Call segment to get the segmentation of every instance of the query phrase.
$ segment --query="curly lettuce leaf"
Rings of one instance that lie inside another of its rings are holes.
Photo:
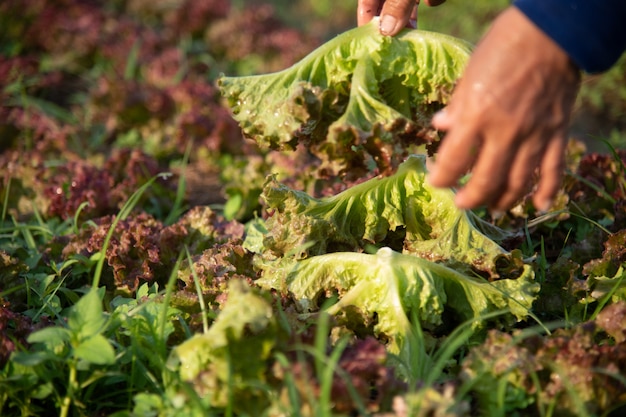
[[[455,205],[453,192],[432,187],[426,183],[426,158],[420,155],[412,155],[400,166],[395,174],[388,177],[371,179],[334,196],[316,199],[303,192],[291,189],[279,183],[272,177],[268,178],[262,195],[270,215],[266,222],[267,231],[263,240],[263,247],[257,246],[257,252],[270,251],[276,256],[292,254],[298,258],[342,251],[362,252],[372,245],[379,247],[386,246],[430,260],[439,262],[467,272],[475,272],[492,279],[517,277],[522,273],[523,262],[517,254],[510,254],[481,230],[497,231],[498,237],[504,236],[506,232],[495,227],[479,227],[484,221],[467,211],[458,209]]]
[[[276,343],[277,327],[271,304],[260,294],[242,280],[230,280],[228,300],[216,320],[205,334],[197,334],[175,348],[168,361],[168,367],[177,371],[182,379],[193,384],[195,391],[210,398],[212,406],[225,407],[234,398],[237,410],[246,412],[257,411],[262,405],[266,406],[266,394],[264,390],[257,388],[266,383],[265,376],[266,363]]]
[[[430,142],[436,138],[436,133],[429,125],[430,115],[446,103],[456,81],[460,76],[470,55],[471,45],[450,36],[432,32],[406,29],[395,37],[381,36],[375,21],[348,31],[327,42],[291,67],[275,73],[241,77],[222,76],[218,81],[218,85],[243,132],[264,148],[279,149],[294,149],[302,140],[324,161],[324,170],[341,171],[334,166],[341,165],[345,174],[348,167],[365,169],[368,162],[375,162],[381,172],[391,172],[397,159],[392,161],[410,144]]]
[[[267,288],[272,288],[291,293],[302,311],[313,311],[319,307],[319,300],[329,290],[338,292],[338,302],[330,308],[330,313],[335,314],[348,306],[356,307],[366,318],[376,317],[375,334],[389,340],[388,350],[399,358],[399,368],[407,376],[424,376],[430,361],[420,338],[416,333],[416,324],[431,328],[442,323],[442,315],[445,309],[452,311],[461,321],[472,320],[472,326],[477,329],[484,325],[482,318],[489,313],[508,310],[515,319],[522,320],[527,316],[540,286],[533,281],[534,275],[530,265],[524,266],[522,275],[514,280],[506,279],[490,282],[478,277],[467,275],[446,266],[411,255],[397,253],[388,248],[381,248],[374,254],[346,252],[321,255],[298,261],[284,259],[263,264],[263,277],[256,282]],[[412,317],[416,318],[420,323],[411,322]]]

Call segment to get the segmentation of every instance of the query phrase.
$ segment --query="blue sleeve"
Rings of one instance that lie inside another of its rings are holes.
[[[514,5],[526,15],[530,20],[559,45],[583,71],[590,73],[602,72],[610,68],[620,57],[626,49],[626,0],[515,0]]]

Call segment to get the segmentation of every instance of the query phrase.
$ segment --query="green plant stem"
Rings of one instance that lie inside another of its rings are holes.
[[[8,202],[10,193],[11,183],[11,177],[9,177],[7,181],[7,186],[6,184],[5,192],[0,220],[1,223],[4,223],[5,220],[8,207]]]
[[[74,393],[76,386],[76,374],[77,376],[76,364],[73,359],[69,364],[69,371],[68,388],[65,396],[63,399],[59,417],[67,417],[68,415]]]
[[[194,282],[196,291],[198,298],[202,317],[203,331],[204,334],[207,334],[209,329],[208,317],[206,309],[206,305],[202,294],[202,290],[196,270],[193,264],[193,261],[187,245],[185,245],[185,250],[187,261],[190,267]]]
[[[89,203],[86,201],[80,204],[75,213],[73,219],[73,223],[72,227],[74,234],[78,234],[80,229],[78,225],[79,220],[81,212],[85,209],[83,208],[89,207]]]
[[[317,376],[320,378],[320,390],[319,407],[320,405],[319,415],[328,417],[332,416],[332,407],[331,394],[334,374],[338,366],[339,361],[343,352],[347,346],[348,342],[348,338],[341,338],[330,355],[326,359],[327,361],[323,367],[321,375]],[[321,356],[325,356],[324,352],[320,352],[316,352]]]
[[[177,273],[184,255],[183,251],[181,250],[166,285],[162,311],[161,312],[159,333],[158,342],[159,352],[164,355],[166,351],[165,331],[170,303],[177,277]]]

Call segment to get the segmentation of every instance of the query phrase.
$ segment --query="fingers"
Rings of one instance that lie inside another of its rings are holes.
[[[529,140],[523,144],[512,162],[506,185],[500,194],[496,194],[490,204],[489,199],[485,199],[492,211],[503,211],[509,209],[531,191],[533,187],[533,178],[535,174],[540,174],[540,180],[533,194],[533,204],[538,211],[545,212],[549,210],[556,195],[561,185],[565,163],[564,157],[567,140],[565,134],[559,134],[552,138],[541,138],[535,141]],[[545,147],[533,148],[531,144],[545,144]]]
[[[358,0],[357,9],[357,22],[359,26],[363,25],[371,21],[374,17],[379,15],[381,10],[382,6],[384,0]]]
[[[559,189],[564,163],[564,152],[567,138],[563,132],[547,139],[538,132],[533,132],[522,141],[514,140],[516,129],[501,128],[496,130],[481,131],[480,127],[485,125],[484,120],[479,120],[473,129],[469,119],[463,119],[466,112],[456,113],[451,109],[437,114],[433,119],[433,125],[440,130],[449,130],[439,149],[435,163],[430,167],[429,184],[438,187],[451,187],[458,186],[457,181],[471,169],[472,173],[468,182],[457,192],[455,203],[460,208],[469,209],[484,205],[493,211],[506,211],[532,190],[534,174],[539,167],[541,175],[541,182],[535,193],[533,200],[539,210],[547,210]],[[478,117],[470,114],[470,119]]]
[[[498,192],[485,196],[481,203],[488,204],[490,210],[496,212],[502,212],[510,208],[523,197],[531,191],[533,183],[533,177],[541,157],[541,150],[531,150],[525,142],[516,153],[512,160],[507,164],[500,167],[500,171],[497,175],[503,179],[502,187]]]
[[[545,212],[549,210],[557,193],[560,188],[565,166],[565,152],[567,140],[565,135],[560,135],[549,142],[543,159],[541,165],[541,177],[536,191],[533,196],[533,202],[535,207],[540,211]]]
[[[446,132],[428,180],[435,186],[448,187],[457,185],[458,180],[471,168],[472,174],[468,182],[456,194],[456,205],[467,210],[485,204],[492,210],[503,211],[511,207],[531,190],[537,172],[541,178],[532,197],[536,208],[541,211],[547,210],[561,185],[564,164],[567,126],[579,86],[580,73],[564,51],[537,28],[518,9],[510,8],[498,17],[490,30],[477,46],[448,104],[447,110],[433,118],[433,127]]]
[[[464,209],[469,209],[483,205],[491,206],[491,202],[499,196],[507,187],[507,171],[509,161],[503,160],[501,150],[495,147],[493,143],[489,143],[481,153],[473,168],[471,177],[469,181],[457,194],[455,198],[455,202],[458,207]]]
[[[470,209],[484,204],[489,205],[499,197],[508,188],[507,173],[511,163],[511,156],[499,141],[485,141],[479,143],[474,132],[466,131],[459,134],[453,143],[448,141],[449,147],[441,147],[436,164],[436,169],[430,180],[431,184],[439,187],[442,182],[447,186],[451,186],[472,166],[472,174],[469,181],[458,192],[455,198],[455,202],[458,207],[464,209]]]
[[[477,134],[473,131],[469,131],[460,124],[459,130],[454,130],[445,137],[439,148],[435,163],[432,166],[428,179],[429,183],[436,187],[452,187],[457,186],[457,180],[466,173],[475,161],[479,151],[480,143]],[[439,113],[433,120],[434,127],[440,130],[448,130],[453,123],[453,117],[448,111]]]
[[[448,109],[444,108],[435,114],[432,119],[432,124],[436,129],[445,131],[449,130],[452,126],[452,120],[448,113]]]
[[[440,147],[436,162],[430,168],[429,183],[438,187],[453,187],[457,185],[457,180],[471,169],[472,173],[469,181],[457,192],[455,203],[460,208],[469,209],[484,205],[494,212],[506,211],[531,191],[535,174],[539,169],[540,181],[533,195],[533,202],[538,211],[547,211],[551,206],[554,198],[560,188],[565,164],[564,155],[567,142],[567,138],[564,130],[557,131],[553,137],[545,138],[538,131],[532,134],[519,143],[508,139],[511,133],[504,129],[499,130],[501,137],[492,136],[479,140],[480,132],[465,128],[455,128],[447,135]],[[437,129],[448,129],[454,124],[447,111],[434,117],[433,123]],[[467,123],[455,123],[463,127]]]
[[[357,22],[359,26],[363,25],[369,22],[376,16],[381,16],[380,29],[382,34],[390,36],[396,35],[403,27],[416,27],[417,15],[417,5],[421,0],[358,0],[357,7]],[[445,0],[423,0],[429,6],[437,6],[445,2]]]
[[[527,131],[509,119],[499,119],[506,116],[491,97],[483,94],[479,102],[475,102],[470,108],[463,111],[453,103],[446,109],[436,114],[432,121],[434,128],[448,132],[440,147],[435,164],[430,171],[429,181],[433,186],[444,187],[457,186],[457,181],[471,169],[472,174],[468,182],[457,192],[455,203],[460,208],[469,209],[484,205],[493,211],[505,211],[531,190],[534,173],[538,167],[548,142],[536,129],[528,133],[523,140],[519,137],[519,131]],[[471,93],[482,90],[468,89],[461,83],[461,95],[457,95],[456,99],[465,100]],[[486,115],[501,120],[494,125]],[[555,151],[557,156],[560,148],[556,147]]]
[[[388,0],[383,3],[381,13],[380,30],[383,35],[391,36],[395,35],[408,24],[411,15],[416,5],[416,0]]]

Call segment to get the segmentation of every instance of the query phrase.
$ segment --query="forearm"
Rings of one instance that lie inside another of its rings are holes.
[[[602,0],[598,1],[582,0],[515,0],[514,5],[519,9],[538,27],[558,44],[583,71],[590,73],[602,72],[610,68],[619,58],[626,49],[626,0]]]

